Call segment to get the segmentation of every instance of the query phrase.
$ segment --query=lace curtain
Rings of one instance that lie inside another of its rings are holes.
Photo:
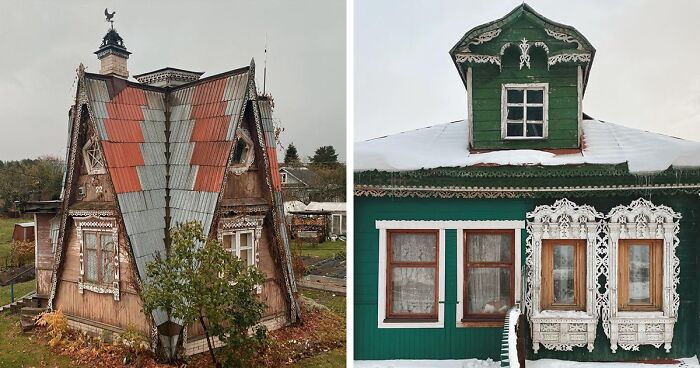
[[[437,235],[433,233],[393,233],[391,237],[392,243],[391,261],[393,265],[391,271],[392,312],[396,314],[435,314],[435,283],[437,275]],[[402,265],[410,262],[412,265]]]
[[[467,314],[504,314],[511,306],[511,283],[512,261],[511,249],[512,245],[512,234],[469,234],[467,248],[467,309]],[[510,266],[502,265],[509,262]]]

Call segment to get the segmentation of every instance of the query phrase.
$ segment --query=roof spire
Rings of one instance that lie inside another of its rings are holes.
[[[104,15],[105,13],[106,21],[111,23],[111,30],[115,29],[114,28],[113,25],[113,18],[116,13],[116,11],[114,11],[110,14],[108,11],[108,8],[105,8]]]

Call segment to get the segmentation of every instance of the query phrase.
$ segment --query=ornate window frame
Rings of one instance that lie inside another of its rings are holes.
[[[106,174],[106,167],[104,157],[101,151],[96,137],[94,136],[86,141],[82,149],[82,155],[87,172],[92,175],[97,174]]]
[[[257,268],[259,264],[259,244],[261,237],[263,224],[265,216],[263,215],[250,215],[245,214],[236,216],[220,218],[217,231],[217,238],[219,242],[223,243],[224,236],[234,236],[240,232],[253,232],[253,242],[254,264]],[[262,285],[257,285],[257,292],[259,295],[262,291]]]
[[[229,167],[229,171],[235,175],[240,175],[247,171],[250,167],[254,161],[255,152],[254,148],[254,144],[250,134],[246,128],[238,127],[236,131],[235,138],[233,144],[231,155],[231,163]],[[233,155],[235,155],[235,151],[237,146],[239,142],[243,142],[247,147],[246,155],[243,159],[241,163],[233,162]]]
[[[533,351],[537,354],[540,344],[549,350],[570,351],[575,347],[587,347],[589,351],[593,351],[599,312],[598,303],[599,299],[597,283],[598,276],[602,272],[597,255],[604,243],[600,236],[603,226],[603,214],[588,205],[578,205],[565,198],[557,200],[553,205],[539,205],[531,212],[527,213],[527,232],[526,253],[527,285],[526,302],[531,328]],[[541,256],[543,239],[586,239],[586,311],[550,310],[543,311],[540,307],[541,297]]]
[[[120,289],[119,285],[120,281],[119,256],[119,243],[118,228],[116,224],[116,219],[112,217],[106,217],[89,216],[85,217],[72,217],[75,223],[78,241],[79,241],[79,260],[80,268],[79,272],[78,289],[79,293],[83,294],[85,289],[96,293],[113,294],[115,302],[120,300]],[[87,230],[92,232],[111,233],[114,246],[114,279],[111,285],[99,284],[93,283],[84,279],[85,270],[84,263],[84,250],[83,231]]]
[[[621,205],[614,208],[606,215],[609,250],[606,255],[599,252],[599,262],[604,262],[608,270],[605,287],[605,299],[601,306],[601,311],[604,331],[610,340],[612,353],[616,352],[618,346],[625,350],[638,351],[640,345],[651,345],[658,349],[662,344],[666,352],[670,352],[674,325],[677,320],[677,315],[680,299],[676,289],[679,282],[680,272],[680,262],[675,251],[679,244],[679,222],[681,215],[668,206],[656,205],[642,197],[627,206]],[[625,239],[659,239],[663,241],[663,266],[662,311],[618,311],[618,259],[619,241]]]

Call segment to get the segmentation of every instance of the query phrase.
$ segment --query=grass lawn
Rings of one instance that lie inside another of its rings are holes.
[[[19,323],[19,315],[7,314],[2,314],[0,317],[0,368],[11,367],[57,367],[62,368],[77,367],[68,358],[52,352],[45,341],[37,342],[37,337],[31,333],[26,334],[22,332]]]
[[[298,251],[301,256],[308,256],[323,259],[333,258],[337,253],[346,251],[346,242],[342,241],[328,241],[318,244],[313,244],[305,242],[292,241],[293,250]]]
[[[0,260],[4,259],[5,257],[9,256],[10,252],[12,239],[12,235],[14,228],[14,223],[28,222],[33,221],[33,217],[29,217],[11,218],[0,217]]]
[[[14,284],[14,292],[15,300],[35,290],[36,286],[35,280],[31,280],[22,283]],[[6,305],[11,302],[10,293],[10,285],[4,287],[0,287],[0,306]]]
[[[346,316],[346,296],[336,295],[330,292],[305,288],[300,288],[299,290],[300,294],[313,300],[329,308],[333,312],[344,317]]]
[[[338,368],[346,366],[346,353],[344,348],[341,348],[322,353],[310,358],[302,360],[298,362],[290,367],[297,368],[314,368],[318,367],[331,368]]]

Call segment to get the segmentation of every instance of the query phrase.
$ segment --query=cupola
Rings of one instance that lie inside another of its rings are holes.
[[[101,62],[100,74],[115,76],[126,79],[128,78],[129,74],[127,67],[127,61],[131,53],[126,48],[122,38],[112,26],[103,38],[101,46],[95,53]]]

